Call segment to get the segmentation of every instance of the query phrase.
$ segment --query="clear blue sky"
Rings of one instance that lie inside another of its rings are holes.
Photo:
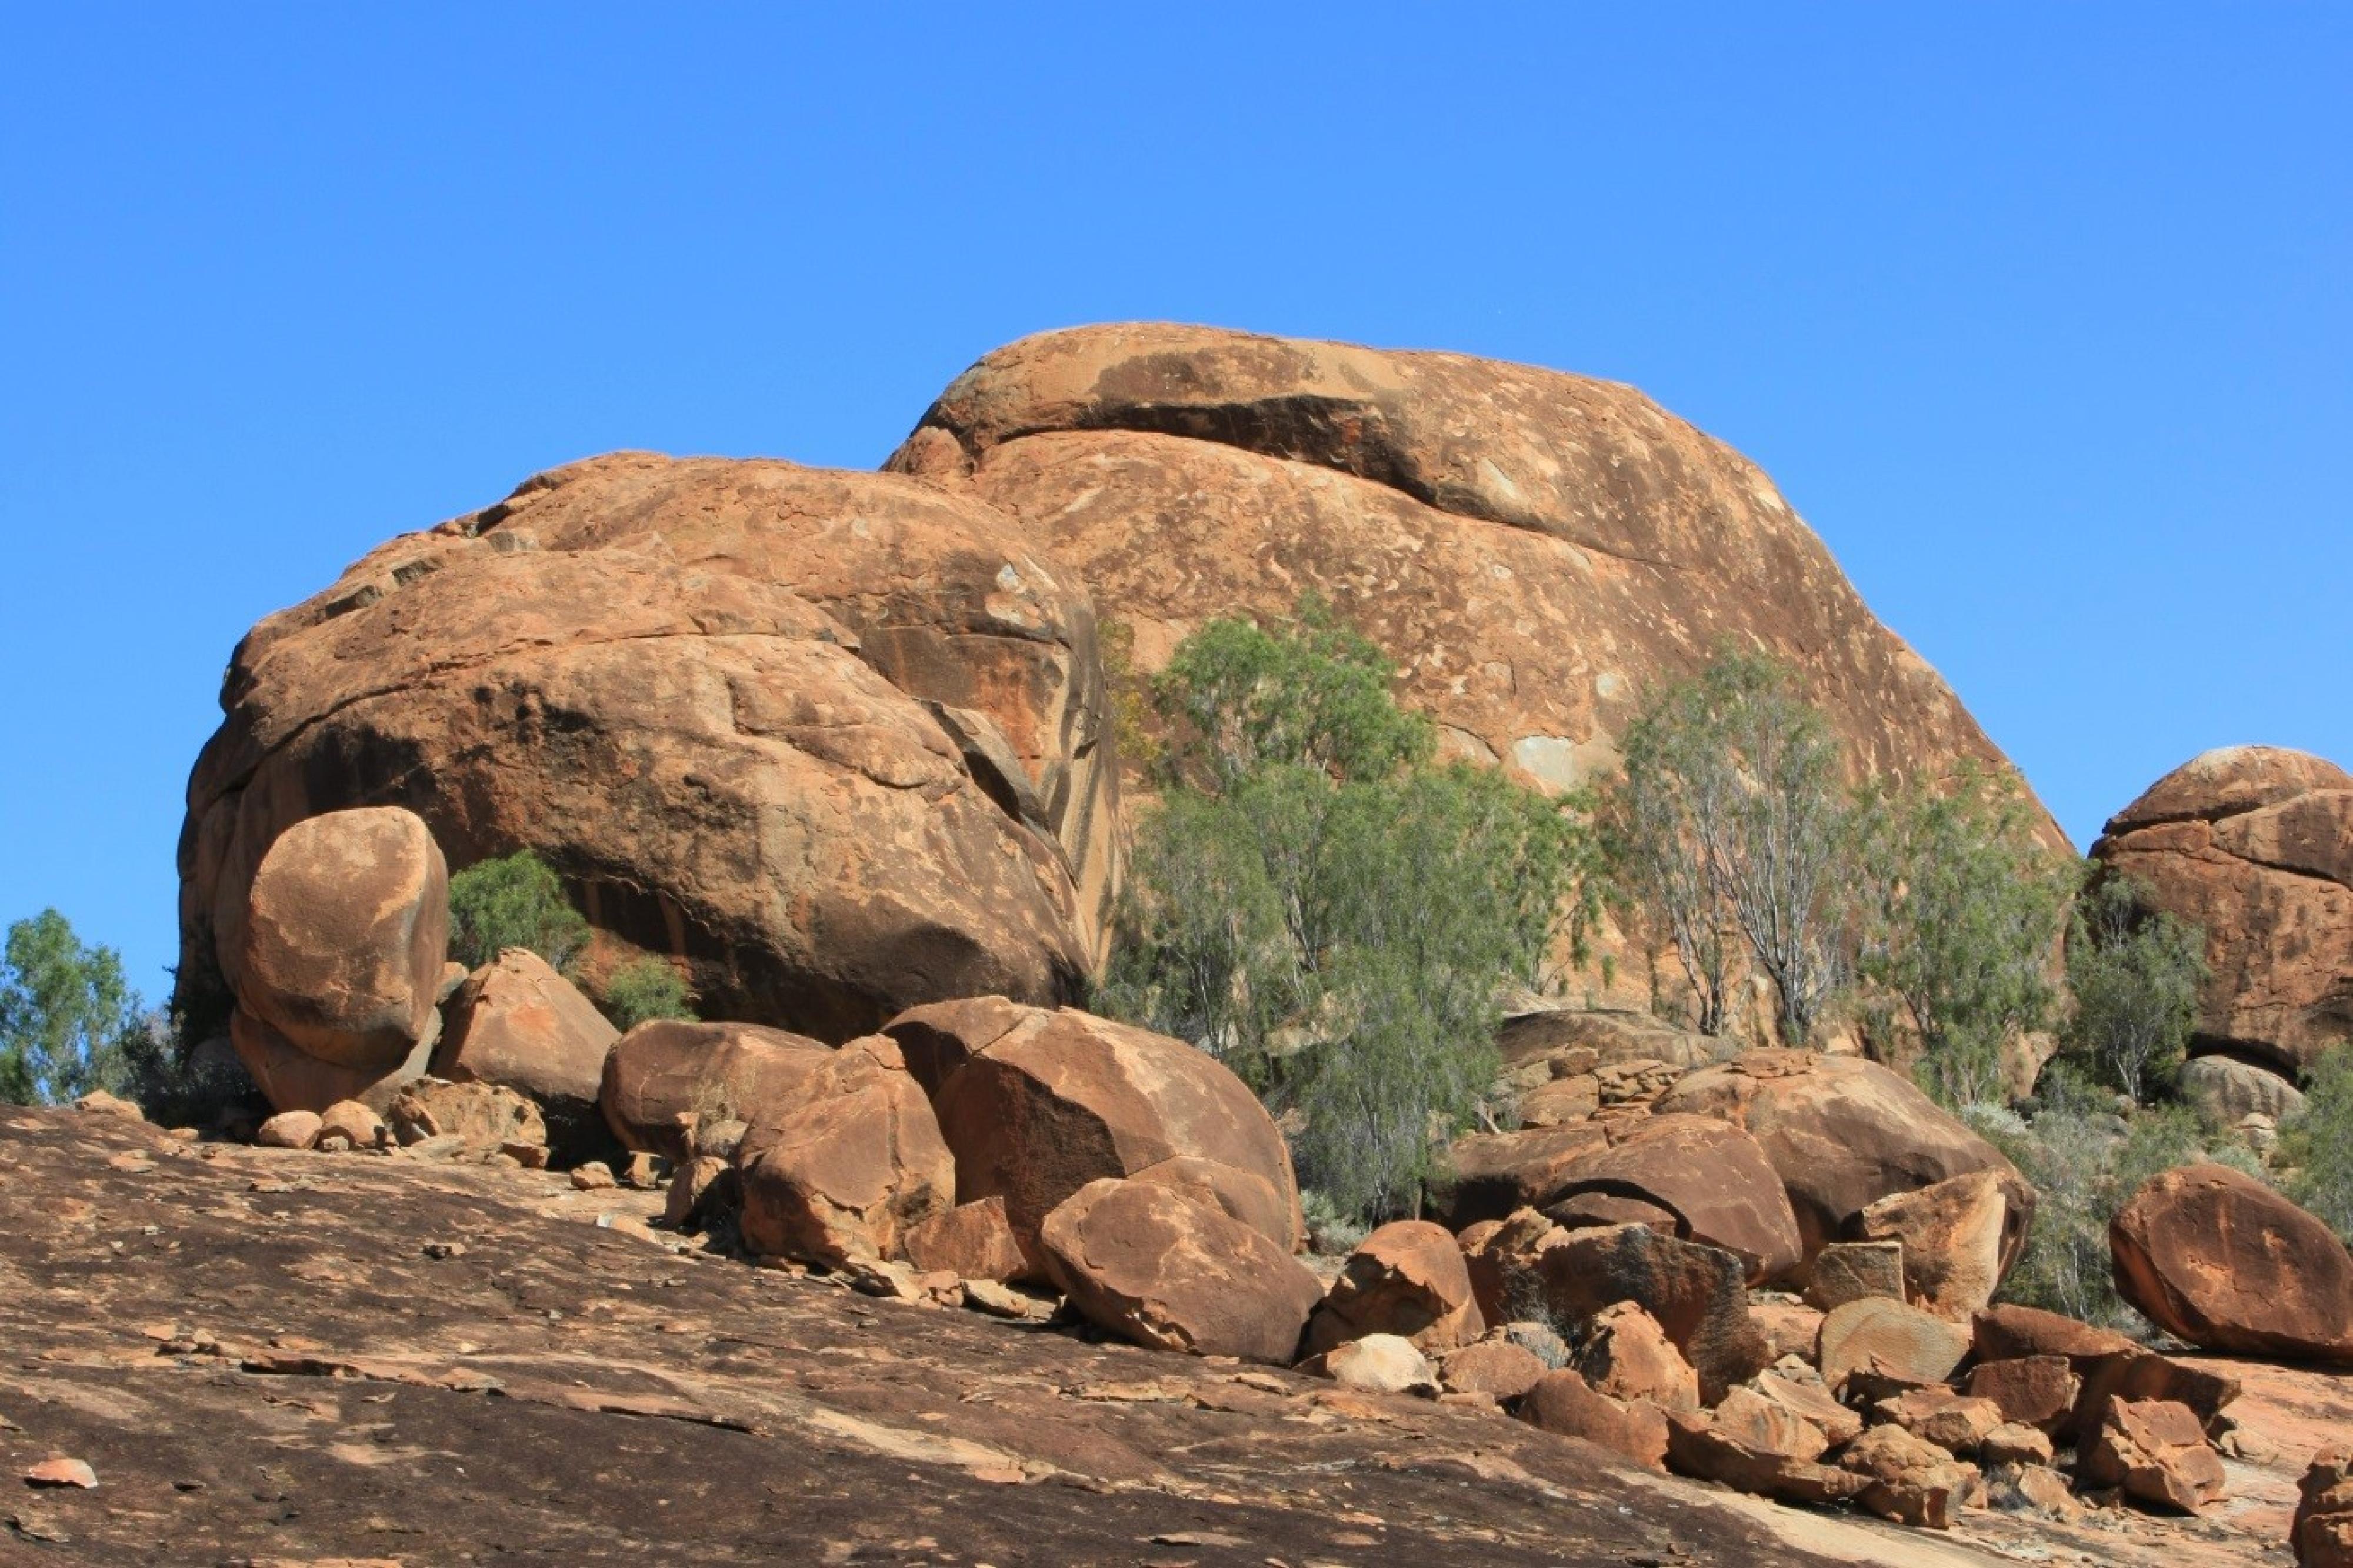
[[[1725,6],[849,6],[795,19],[785,6],[42,6],[0,0],[0,650],[11,696],[0,761],[0,921],[58,904],[87,936],[120,945],[151,996],[167,988],[181,795],[234,640],[259,616],[308,595],[377,540],[489,501],[541,467],[623,445],[871,467],[965,363],[1020,333],[1092,320],[1154,317],[1507,357],[1628,381],[1760,461],[1836,552],[1877,612],[1944,672],[2080,842],[2155,776],[2208,745],[2263,740],[2353,761],[2353,9],[2339,5]]]

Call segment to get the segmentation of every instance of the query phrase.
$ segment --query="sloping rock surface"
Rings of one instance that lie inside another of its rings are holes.
[[[2203,929],[2209,977],[2200,994],[2198,1030],[2205,1044],[2247,1050],[2291,1071],[2308,1069],[2329,1045],[2353,1037],[2353,774],[2316,756],[2280,748],[2244,745],[2205,752],[2169,773],[2108,822],[2092,854],[2105,867],[2141,884],[2154,906]]]

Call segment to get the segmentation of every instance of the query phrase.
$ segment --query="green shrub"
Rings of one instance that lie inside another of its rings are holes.
[[[64,1102],[95,1089],[122,1090],[156,1049],[155,1031],[138,995],[127,983],[119,952],[111,947],[83,945],[64,916],[53,908],[10,925],[0,957],[0,1101],[23,1104]]]
[[[1494,1070],[1493,1037],[1504,985],[1538,983],[1567,910],[1574,949],[1588,841],[1571,807],[1515,784],[1496,770],[1433,765],[1428,721],[1398,709],[1388,692],[1391,668],[1375,647],[1310,601],[1295,622],[1270,629],[1241,621],[1214,620],[1186,641],[1155,685],[1170,738],[1161,803],[1141,819],[1113,956],[1096,1002],[1102,1009],[1192,1041],[1228,1063],[1279,1111],[1289,1112],[1300,1175],[1345,1217],[1362,1221],[1412,1210],[1437,1144],[1470,1125]]]
[[[1861,973],[1899,1007],[1923,1048],[1915,1072],[1928,1093],[1947,1106],[1997,1101],[2002,1097],[2002,1047],[2013,1036],[2048,1026],[2057,994],[2051,970],[2067,899],[2077,879],[2070,862],[2046,850],[2035,838],[2035,816],[2014,781],[1969,765],[1949,791],[1914,786],[1876,805],[1870,813],[1865,854],[1871,898]]]
[[[2072,1094],[2062,1103],[2047,1102],[2031,1120],[1992,1106],[1976,1105],[1963,1110],[1964,1119],[2010,1159],[2038,1191],[2038,1204],[2026,1246],[1998,1299],[2062,1313],[2143,1338],[2151,1326],[2116,1293],[2108,1231],[2113,1217],[2148,1179],[2166,1170],[2200,1162],[2221,1163],[2263,1180],[2265,1173],[2242,1147],[2228,1140],[2211,1140],[2192,1112],[2179,1105],[2141,1110],[2127,1120],[2110,1110],[2089,1109]]]
[[[2296,1169],[2288,1194],[2295,1201],[2325,1221],[2353,1246],[2353,1043],[2334,1045],[2322,1055],[2312,1074],[2306,1101],[2283,1131],[2282,1162]]]
[[[2201,929],[2149,909],[2140,889],[2127,879],[2110,876],[2097,879],[2075,903],[2066,951],[2066,974],[2075,1007],[2062,1034],[2062,1057],[2082,1071],[2145,1104],[2170,1088],[2182,1064],[2194,1026],[2198,991],[2207,977]]]
[[[1858,817],[1839,779],[1837,742],[1823,715],[1799,698],[1788,669],[1764,656],[1725,651],[1694,679],[1672,684],[1652,694],[1621,737],[1622,772],[1606,792],[1603,840],[1614,885],[1672,944],[1694,995],[1694,1026],[1705,1034],[1722,1034],[1743,961],[1762,971],[1776,986],[1783,1038],[1802,1045],[1846,976]]]
[[[589,939],[589,923],[569,902],[557,873],[533,852],[526,850],[480,862],[450,877],[451,953],[470,970],[492,962],[507,947],[530,949],[559,971],[566,969]]]
[[[675,965],[661,957],[648,954],[616,969],[603,986],[602,1009],[616,1026],[625,1032],[641,1023],[656,1019],[693,1019],[690,990]]]

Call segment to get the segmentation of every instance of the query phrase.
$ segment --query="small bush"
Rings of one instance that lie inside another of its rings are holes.
[[[2066,973],[2075,1007],[2062,1034],[2062,1057],[2079,1069],[2145,1104],[2170,1088],[2182,1064],[2194,1026],[2198,991],[2207,977],[2201,929],[2149,908],[2141,890],[2126,878],[2106,877],[2095,881],[2075,903],[2066,951]]]
[[[1310,1248],[1321,1256],[1344,1256],[1353,1251],[1370,1233],[1370,1226],[1358,1218],[1343,1213],[1331,1198],[1319,1190],[1310,1188],[1301,1193],[1302,1211]]]
[[[603,988],[602,1009],[616,1026],[625,1032],[641,1023],[656,1019],[693,1019],[690,990],[675,966],[662,957],[647,955],[621,966],[613,973]]]
[[[2262,1167],[2236,1142],[2210,1139],[2193,1113],[2179,1105],[2143,1110],[2127,1119],[2084,1103],[2093,1097],[2070,1092],[2063,1097],[2045,1094],[2043,1108],[2029,1121],[2008,1110],[1983,1105],[1964,1108],[1963,1118],[2011,1160],[2038,1191],[2039,1201],[2026,1247],[2000,1292],[2000,1300],[2037,1307],[2145,1338],[2151,1326],[2116,1293],[2108,1233],[2112,1218],[2149,1178],[2166,1170],[2200,1162],[2221,1163],[2265,1180]]]
[[[2323,1054],[2311,1077],[2306,1102],[2283,1131],[2281,1158],[2296,1172],[2288,1188],[2292,1199],[2322,1219],[2353,1246],[2353,1042],[2335,1046]]]
[[[560,971],[566,969],[588,941],[589,923],[568,901],[561,880],[553,868],[528,849],[504,857],[482,861],[451,877],[449,886],[452,954],[470,970],[492,962],[508,947],[528,948]]]

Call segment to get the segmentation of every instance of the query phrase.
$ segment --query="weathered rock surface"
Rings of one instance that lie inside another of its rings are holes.
[[[1757,1141],[1738,1127],[1708,1116],[1658,1115],[1633,1121],[1612,1133],[1609,1145],[1573,1159],[1561,1170],[1562,1184],[1546,1207],[1554,1219],[1571,1224],[1560,1207],[1589,1194],[1653,1205],[1669,1215],[1674,1235],[1727,1250],[1741,1258],[1751,1285],[1779,1279],[1799,1266],[1802,1242],[1780,1177]]]
[[[599,1102],[609,1130],[626,1147],[681,1161],[695,1152],[694,1131],[702,1125],[747,1121],[769,1105],[789,1102],[801,1079],[831,1059],[831,1049],[807,1037],[761,1026],[657,1019],[638,1026],[619,1039],[605,1056]]]
[[[2153,906],[2203,929],[2209,976],[2200,994],[2198,1029],[2203,1042],[2253,1052],[2290,1070],[2309,1069],[2327,1045],[2353,1037],[2353,774],[2310,753],[2263,746],[2240,746],[2205,752],[2167,775],[2108,822],[2092,853],[2105,867],[2140,884]]]
[[[235,1055],[258,1089],[273,1108],[322,1112],[331,1105],[343,1100],[359,1100],[381,1110],[403,1087],[425,1074],[435,1044],[431,1038],[420,1042],[407,1058],[388,1068],[355,1068],[324,1061],[301,1049],[267,1024],[237,1006],[231,1015],[228,1032]]]
[[[1903,1300],[1905,1295],[1904,1242],[1898,1238],[1876,1241],[1835,1242],[1825,1245],[1811,1259],[1805,1300],[1823,1312],[1863,1297],[1881,1296]]]
[[[1666,1413],[1646,1401],[1621,1401],[1593,1389],[1577,1371],[1563,1369],[1546,1373],[1526,1394],[1518,1410],[1521,1418],[1544,1430],[1591,1443],[1620,1458],[1651,1469],[1664,1469],[1670,1438]]]
[[[1294,1359],[1308,1316],[1323,1296],[1320,1282],[1284,1248],[1262,1233],[1171,1188],[1109,1176],[1090,1182],[1048,1214],[1037,1234],[1048,1273],[1077,1310],[1103,1328],[1151,1348],[1286,1364]]]
[[[1863,1237],[1901,1243],[1905,1299],[1940,1316],[1965,1323],[1989,1304],[2005,1269],[2006,1247],[2022,1227],[2010,1224],[2008,1190],[2014,1184],[1995,1170],[1980,1170],[1879,1200],[1863,1209],[1856,1226]]]
[[[2223,1497],[2226,1477],[2220,1460],[2208,1447],[2200,1422],[2189,1407],[2170,1401],[2110,1401],[2099,1426],[2079,1458],[2079,1478],[2095,1487],[2120,1487],[2129,1496],[2153,1505],[2193,1514]]]
[[[338,1068],[379,1072],[397,1067],[434,1038],[441,1021],[436,1007],[448,934],[448,874],[441,849],[421,817],[396,807],[332,812],[291,825],[260,848],[235,927],[235,946],[221,952],[222,970],[244,1009],[304,1054]]]
[[[1762,1332],[1749,1312],[1742,1264],[1733,1254],[1634,1224],[1574,1231],[1545,1227],[1541,1215],[1529,1215],[1534,1226],[1514,1220],[1482,1250],[1482,1265],[1501,1276],[1500,1298],[1505,1304],[1524,1300],[1541,1303],[1551,1321],[1566,1325],[1584,1322],[1619,1302],[1632,1301],[1651,1316],[1697,1373],[1703,1401],[1710,1403],[1767,1365],[1770,1355]]]
[[[905,1068],[894,1041],[877,1036],[848,1043],[796,1082],[788,1094],[754,1109],[734,1155],[742,1189],[741,1231],[745,1246],[754,1252],[833,1265],[896,1259],[910,1228],[953,1209],[956,1197],[955,1160],[942,1137],[929,1100]]]
[[[1476,1303],[1461,1250],[1451,1232],[1428,1221],[1402,1220],[1377,1227],[1351,1253],[1309,1323],[1303,1348],[1309,1355],[1325,1352],[1346,1342],[1377,1333],[1402,1337],[1422,1351],[1445,1351],[1474,1342],[1486,1328]]]
[[[952,1036],[964,1056],[940,1080],[934,1098],[941,1131],[955,1156],[957,1190],[965,1201],[1002,1195],[1014,1233],[1029,1247],[1047,1214],[1089,1183],[1106,1177],[1154,1178],[1154,1168],[1179,1162],[1159,1175],[1175,1185],[1214,1193],[1217,1205],[1290,1253],[1304,1236],[1288,1152],[1271,1118],[1250,1089],[1221,1063],[1179,1040],[1071,1009],[1027,1008],[1011,1012],[997,998],[925,1007],[913,1019],[893,1020],[892,1038],[917,1037],[929,1062],[946,1060],[933,1036]]]
[[[1894,1425],[1958,1458],[1974,1458],[1988,1435],[2005,1423],[2001,1406],[1990,1398],[1965,1395],[1941,1386],[1915,1389],[1880,1400],[1873,1407],[1873,1415],[1881,1422]]]
[[[1320,591],[1400,663],[1403,699],[1435,717],[1454,752],[1510,764],[1556,788],[1579,784],[1612,763],[1617,738],[1649,684],[1694,669],[1725,637],[1755,643],[1789,661],[1868,773],[1940,775],[1964,756],[2003,764],[1942,680],[1873,618],[1824,549],[1754,466],[1624,386],[1455,354],[1399,353],[1154,322],[1049,332],[991,353],[948,387],[888,465],[1011,511],[1086,580],[1103,611],[1133,626],[1139,667],[1156,670],[1186,631],[1219,614],[1287,614],[1303,591]]]
[[[1552,1368],[1532,1352],[1507,1338],[1497,1335],[1445,1353],[1439,1366],[1442,1384],[1449,1392],[1483,1393],[1505,1404],[1526,1394]]]
[[[1607,1133],[1596,1125],[1575,1123],[1495,1133],[1478,1133],[1454,1140],[1448,1152],[1451,1170],[1442,1188],[1432,1195],[1447,1225],[1460,1232],[1482,1221],[1500,1220],[1521,1209],[1540,1209],[1558,1201],[1577,1161],[1608,1149]]]
[[[1818,1364],[1826,1384],[1835,1392],[1855,1373],[1873,1373],[1915,1385],[1947,1382],[1970,1350],[1970,1333],[1923,1310],[1883,1297],[1866,1297],[1847,1303],[1827,1313],[1820,1329]]]
[[[396,1141],[407,1146],[433,1138],[453,1135],[463,1148],[478,1154],[496,1153],[513,1146],[544,1146],[548,1132],[538,1105],[509,1088],[484,1082],[452,1082],[428,1078],[406,1085],[387,1108],[384,1117]]]
[[[1970,1395],[1992,1400],[2006,1422],[2031,1426],[2046,1434],[2056,1434],[2070,1422],[2082,1384],[2064,1355],[2034,1354],[2001,1360],[1981,1361],[1970,1370],[1966,1390]]]
[[[1572,1353],[1570,1365],[1599,1392],[1623,1401],[1645,1400],[1665,1410],[1695,1410],[1701,1405],[1700,1384],[1695,1371],[1653,1317],[1631,1300],[1618,1302],[1594,1316]]]
[[[2226,1167],[2204,1163],[2164,1172],[2144,1184],[2110,1224],[2110,1239],[2119,1292],[2167,1331],[2206,1348],[2353,1363],[2353,1257],[2325,1224],[2255,1180]]]
[[[2297,1085],[2279,1069],[2226,1055],[2212,1054],[2192,1058],[2182,1066],[2178,1085],[2182,1100],[2198,1110],[2202,1118],[2219,1126],[2235,1127],[2252,1114],[2269,1118],[2276,1124],[2302,1108],[2306,1097]]]
[[[1338,1343],[1309,1358],[1300,1368],[1310,1375],[1327,1377],[1345,1387],[1377,1393],[1432,1394],[1438,1392],[1436,1374],[1420,1351],[1411,1341],[1395,1334],[1371,1333]]]
[[[1662,1477],[1658,1497],[1630,1497],[1624,1466],[1494,1412],[1356,1394],[1285,1372],[1169,1357],[1046,1327],[870,1298],[723,1258],[637,1220],[659,1214],[660,1194],[575,1192],[549,1173],[175,1142],[153,1127],[8,1107],[0,1117],[0,1474],[18,1494],[0,1513],[73,1537],[63,1547],[0,1536],[0,1554],[89,1563],[490,1560],[527,1541],[578,1563],[927,1559],[999,1563],[1356,1560],[1366,1553],[1446,1568],[1621,1565],[1672,1541],[1694,1560],[1739,1568],[1873,1561],[1883,1542],[1838,1519],[1756,1519]],[[12,1478],[57,1453],[80,1457],[100,1475],[100,1489],[35,1496]],[[1155,1545],[1150,1538],[1206,1531],[1250,1549]],[[584,1486],[583,1457],[594,1457],[626,1480]],[[134,1152],[152,1172],[108,1164]]]
[[[2000,1153],[1894,1072],[1871,1061],[1799,1051],[1758,1050],[1690,1074],[1656,1101],[1657,1113],[1690,1112],[1721,1118],[1745,1129],[1762,1145],[1788,1192],[1809,1257],[1827,1242],[1845,1238],[1850,1226],[1872,1203],[1979,1170],[1998,1173],[2007,1203],[2002,1268],[2013,1263],[2032,1215],[2033,1191]]]
[[[2339,1447],[2316,1455],[2299,1486],[2298,1504],[2292,1521],[2291,1541],[2298,1568],[2353,1568],[2353,1450]]]
[[[951,1272],[962,1279],[1005,1282],[1029,1277],[1032,1271],[1008,1221],[1002,1196],[991,1196],[934,1215],[909,1226],[902,1240],[906,1259],[924,1272]]]
[[[559,870],[596,931],[600,963],[650,951],[683,961],[706,1011],[844,1040],[923,1000],[998,993],[1050,1003],[1075,994],[1115,883],[1116,796],[1091,606],[1078,584],[989,507],[902,478],[620,453],[540,476],[490,510],[382,545],[311,601],[262,621],[239,646],[223,689],[227,719],[195,768],[181,848],[184,998],[238,947],[247,888],[269,841],[296,822],[338,807],[398,804],[422,815],[456,865],[529,847]]]
[[[520,948],[508,950],[467,979],[445,1007],[445,1027],[432,1061],[433,1076],[454,1082],[480,1082],[513,1089],[535,1101],[560,1142],[580,1146],[603,1129],[597,1108],[606,1058],[621,1034],[580,991],[536,953]]]

